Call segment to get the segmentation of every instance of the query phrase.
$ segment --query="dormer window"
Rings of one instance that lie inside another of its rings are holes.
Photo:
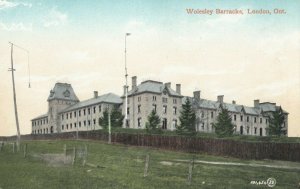
[[[64,91],[63,95],[65,96],[63,97],[70,97],[70,93],[69,90],[65,90],[67,91]]]

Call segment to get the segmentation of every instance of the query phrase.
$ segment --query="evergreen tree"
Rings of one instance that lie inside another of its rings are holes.
[[[221,108],[221,112],[218,114],[217,118],[217,122],[212,124],[215,129],[215,133],[220,137],[223,137],[232,136],[234,131],[234,125],[232,123],[232,119],[230,115],[229,114],[228,110],[225,108]]]
[[[119,109],[118,109],[114,107],[111,112],[110,119],[111,117],[111,128],[113,129],[118,127],[122,127],[124,117]],[[102,127],[104,129],[108,129],[108,124],[109,124],[108,120],[108,116],[109,112],[108,109],[105,109],[104,113],[103,111],[103,116],[99,118],[99,123]]]
[[[158,115],[157,115],[155,110],[152,110],[152,111],[148,117],[147,123],[146,124],[146,128],[147,132],[152,133],[160,133],[162,131],[160,125],[161,120],[160,119]]]
[[[102,128],[106,130],[107,128],[108,130],[108,123],[109,125],[108,118],[108,112],[109,114],[108,109],[104,109],[106,110],[104,111],[102,117],[99,118],[99,124]]]
[[[286,133],[283,126],[285,119],[284,115],[279,109],[274,112],[273,111],[271,117],[270,115],[269,124],[269,135],[277,135],[275,136],[285,135]]]
[[[196,135],[196,126],[195,128],[196,120],[196,116],[195,112],[192,107],[190,100],[187,98],[185,102],[186,103],[182,105],[182,110],[181,110],[179,119],[180,121],[180,125],[177,126],[176,131],[179,134],[193,136],[191,135]]]
[[[122,127],[123,123],[124,115],[123,116],[121,110],[117,109],[119,108],[114,107],[112,110],[111,115],[111,124],[112,128]]]

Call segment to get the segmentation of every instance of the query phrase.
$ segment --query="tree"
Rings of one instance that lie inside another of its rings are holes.
[[[112,130],[113,128],[122,127],[122,125],[124,117],[121,112],[120,110],[115,107],[114,107],[111,112],[111,117],[110,115],[111,121],[111,126]],[[103,116],[99,118],[99,123],[102,127],[104,129],[108,129],[108,116],[109,112],[108,109],[105,109],[104,113],[103,111]]]
[[[284,129],[284,124],[285,118],[283,113],[278,108],[276,111],[272,112],[272,114],[269,118],[269,135],[277,135],[275,136],[285,135],[286,133],[286,131]]]
[[[146,128],[147,132],[152,133],[160,133],[161,131],[160,123],[161,121],[158,115],[157,115],[155,110],[151,110],[153,111],[149,114],[148,119],[146,124]]]
[[[221,111],[218,115],[217,118],[217,122],[212,124],[215,129],[215,133],[220,137],[223,137],[232,136],[234,131],[234,125],[232,123],[232,119],[230,115],[229,114],[228,110],[225,108],[221,107]]]
[[[196,120],[196,116],[195,112],[192,107],[190,100],[187,98],[185,102],[186,103],[182,105],[182,110],[181,110],[179,119],[180,121],[180,125],[177,126],[176,131],[179,134],[193,136],[191,135],[196,135],[196,126],[195,128]]]

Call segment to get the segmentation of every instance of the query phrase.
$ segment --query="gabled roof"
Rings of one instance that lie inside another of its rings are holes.
[[[161,94],[166,90],[170,96],[174,96],[181,97],[183,96],[181,95],[169,87],[167,87],[161,82],[150,80],[149,80],[142,82],[142,83],[133,89],[128,92],[128,96],[136,95],[142,93],[148,92],[152,93]]]
[[[83,101],[80,102],[70,106],[60,112],[60,113],[65,112],[71,111],[77,109],[85,107],[102,103],[118,104],[122,104],[122,99],[117,95],[112,93],[108,93],[97,97],[98,98],[93,98]]]
[[[275,103],[271,103],[268,102],[264,103],[260,103],[259,106],[263,111],[264,112],[271,112],[276,111],[276,104]]]
[[[59,100],[80,101],[79,100],[76,95],[71,85],[72,84],[64,83],[56,83],[54,87],[50,92],[48,99],[48,101],[56,99]]]
[[[32,121],[35,120],[48,117],[48,116],[47,112],[46,114],[43,114],[32,119],[31,118]]]

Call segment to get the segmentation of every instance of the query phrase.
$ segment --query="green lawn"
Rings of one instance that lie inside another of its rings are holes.
[[[103,142],[87,141],[25,141],[28,145],[28,155],[25,159],[22,152],[16,153],[12,153],[12,145],[6,145],[0,155],[0,188],[5,189],[10,188],[17,189],[21,188],[25,189],[30,188],[82,188],[86,189],[99,188],[128,188],[132,189],[149,188],[176,188],[180,189],[185,188],[268,188],[264,185],[257,186],[249,183],[252,181],[259,181],[266,180],[270,177],[276,178],[277,183],[275,188],[297,188],[300,181],[300,169],[286,169],[259,167],[223,165],[195,164],[194,166],[191,185],[187,184],[189,168],[189,164],[176,162],[175,160],[190,160],[194,158],[196,160],[229,162],[248,163],[275,165],[285,165],[293,167],[300,167],[300,163],[265,160],[266,161],[243,160],[214,156],[203,154],[192,154],[159,150],[150,148],[134,147],[115,144],[109,145]],[[81,158],[76,160],[74,166],[61,164],[55,166],[38,157],[42,154],[52,154],[63,153],[63,147],[65,143],[70,148],[75,147],[80,148],[87,144],[88,152],[87,162],[101,166],[105,168],[95,168],[87,166],[83,167]],[[149,168],[147,177],[143,178],[146,154],[150,154]]]

